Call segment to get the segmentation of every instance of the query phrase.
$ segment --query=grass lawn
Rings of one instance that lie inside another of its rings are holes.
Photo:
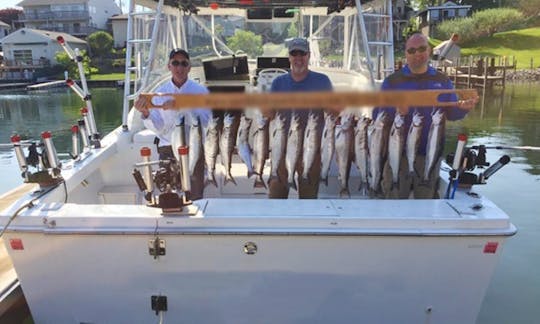
[[[109,81],[124,80],[124,73],[111,73],[109,74],[92,74],[89,80],[105,81]]]
[[[510,64],[513,56],[517,59],[517,69],[529,69],[531,64],[531,58],[533,58],[534,68],[540,67],[540,27],[497,33],[490,37],[485,37],[474,43],[462,44],[461,55],[466,56],[472,55],[477,56],[507,56]]]

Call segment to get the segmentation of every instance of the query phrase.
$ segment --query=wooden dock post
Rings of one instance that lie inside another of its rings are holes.
[[[471,83],[472,77],[471,79],[472,73],[472,71],[474,59],[473,56],[469,56],[468,74],[467,84],[467,88],[471,88]]]
[[[488,77],[488,66],[489,61],[488,57],[485,57],[484,60],[484,67],[483,84],[484,92],[487,87]]]

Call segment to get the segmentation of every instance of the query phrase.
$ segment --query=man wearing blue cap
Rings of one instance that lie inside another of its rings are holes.
[[[290,41],[288,46],[290,67],[291,67],[290,73],[284,74],[275,78],[271,87],[271,92],[302,92],[325,91],[333,91],[331,80],[324,74],[312,71],[308,68],[310,57],[310,49],[309,42],[304,38],[295,38]],[[320,162],[320,150],[316,155],[313,166],[309,172],[309,181],[298,176],[298,196],[302,199],[317,199],[320,174],[321,169]],[[287,179],[288,172],[283,162],[278,168],[279,179],[271,179],[269,183],[269,198],[280,198],[287,199],[289,191],[289,185],[282,179]],[[305,110],[296,110],[295,113],[299,115],[302,129],[305,129],[310,111],[317,114],[319,119],[318,125],[320,125],[319,136],[321,136],[324,123],[324,114],[322,109],[309,109]],[[296,169],[298,175],[302,174],[301,157]],[[290,121],[290,112],[287,112],[287,116]]]

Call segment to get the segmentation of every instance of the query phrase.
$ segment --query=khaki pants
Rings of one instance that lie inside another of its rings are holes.
[[[320,178],[321,166],[320,149],[316,156],[313,165],[308,175],[309,180],[307,179],[302,179],[302,159],[299,159],[298,164],[298,181],[297,185],[298,189],[298,194],[300,199],[315,199],[318,197],[318,193]],[[289,189],[287,181],[288,172],[286,168],[284,158],[278,168],[279,179],[272,180],[269,184],[269,198],[288,199]]]
[[[429,177],[429,181],[425,182],[424,183],[423,178],[425,163],[425,156],[419,156],[416,157],[415,166],[416,173],[409,176],[408,166],[408,162],[406,158],[402,158],[399,173],[399,181],[397,187],[392,188],[392,173],[387,161],[383,170],[381,185],[384,198],[391,199],[406,199],[410,198],[419,199],[438,199],[439,197],[438,191],[439,185],[439,173],[441,162],[440,158],[435,165]]]

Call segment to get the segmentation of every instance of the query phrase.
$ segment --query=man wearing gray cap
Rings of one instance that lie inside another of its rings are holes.
[[[302,92],[325,91],[332,91],[333,89],[330,79],[324,74],[316,72],[310,70],[308,66],[310,58],[310,48],[307,39],[303,38],[294,38],[289,43],[288,47],[290,67],[291,67],[290,73],[284,74],[275,78],[271,87],[271,92]],[[303,179],[302,174],[302,157],[299,158],[296,167],[291,170],[287,170],[284,161],[279,161],[278,172],[279,178],[269,180],[269,198],[281,198],[286,199],[288,196],[290,184],[285,181],[289,172],[298,173],[298,196],[302,199],[317,199],[321,166],[320,165],[320,146],[315,155],[315,159],[308,173],[308,179]],[[294,113],[298,115],[300,122],[301,129],[304,130],[310,113],[315,114],[318,119],[317,123],[319,127],[317,136],[322,136],[322,128],[324,124],[324,114],[322,109],[316,108],[303,110],[295,110]],[[291,111],[280,111],[279,114],[284,114],[290,122]]]

